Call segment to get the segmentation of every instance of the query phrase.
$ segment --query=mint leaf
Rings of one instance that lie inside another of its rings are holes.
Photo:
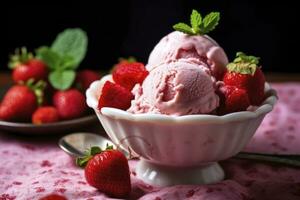
[[[37,58],[43,60],[47,65],[50,69],[51,70],[53,70],[59,68],[61,61],[62,57],[61,59],[60,55],[53,51],[47,47],[41,47],[36,50]]]
[[[66,70],[75,70],[77,68],[75,63],[76,63],[75,59],[73,57],[69,56],[65,55],[67,56],[62,57],[60,65],[60,68]]]
[[[63,69],[74,69],[75,61],[73,57],[69,56],[67,56],[61,57],[59,54],[47,47],[41,47],[36,50],[37,58],[43,60],[49,67],[52,72],[52,70]]]
[[[88,42],[88,38],[86,32],[81,29],[77,28],[72,28],[74,29],[67,29],[60,33],[56,38],[51,47],[51,49],[57,53],[62,57],[69,56],[69,57],[73,57],[74,61],[74,66],[71,68],[77,68],[85,56],[87,49]]]
[[[195,33],[198,33],[200,24],[202,23],[202,19],[201,15],[198,11],[194,10],[193,10],[190,18],[190,22],[193,29]]]
[[[192,10],[192,15],[191,13],[190,19],[191,27],[188,25],[184,23],[179,23],[174,25],[173,28],[178,31],[191,35],[198,35],[196,34],[202,35],[206,34],[211,31],[217,26],[220,19],[220,13],[218,12],[212,12],[205,16],[203,20],[202,17],[200,13],[196,10]]]
[[[195,34],[190,26],[184,23],[177,23],[179,24],[176,24],[172,27],[176,30],[187,34],[193,35]]]
[[[217,26],[220,19],[220,13],[218,12],[212,12],[205,16],[204,20],[203,18],[203,23],[201,29],[200,27],[202,34],[205,34],[213,30]]]
[[[55,70],[55,71],[50,72],[49,76],[49,80],[52,86],[56,89],[61,90],[65,90],[70,88],[73,83],[75,79],[76,74],[75,71],[71,70],[67,70],[63,71],[59,70]]]

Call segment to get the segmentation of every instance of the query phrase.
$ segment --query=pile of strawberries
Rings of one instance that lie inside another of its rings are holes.
[[[134,60],[123,60],[117,64],[113,69],[112,74],[113,82],[109,81],[106,81],[103,86],[101,95],[99,99],[98,106],[99,111],[103,107],[111,107],[118,108],[124,110],[128,109],[131,105],[131,101],[134,97],[131,91],[137,83],[143,84],[142,83],[149,73],[146,69],[143,63],[137,62]]]
[[[229,113],[241,111],[245,111],[250,105],[257,106],[261,104],[264,99],[264,90],[265,78],[263,73],[258,65],[259,63],[259,58],[253,56],[249,56],[241,52],[238,52],[233,62],[227,65],[227,70],[223,77],[224,86],[222,86],[218,92],[220,99],[220,106],[217,112],[221,115]]]
[[[80,117],[87,113],[87,106],[85,100],[84,92],[92,82],[99,79],[100,75],[90,70],[84,70],[76,72],[76,80],[70,88],[65,90],[58,90],[52,87],[48,80],[49,68],[44,61],[36,58],[32,53],[28,53],[24,47],[11,57],[10,67],[12,70],[12,77],[14,84],[6,93],[1,102],[0,107],[0,120],[18,122],[31,122],[35,124],[53,123],[62,120],[68,120]]]

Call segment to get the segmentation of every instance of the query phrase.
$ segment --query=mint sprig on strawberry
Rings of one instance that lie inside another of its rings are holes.
[[[215,29],[216,25],[217,26],[220,19],[220,13],[218,12],[212,12],[207,15],[203,18],[202,17],[200,13],[196,10],[193,10],[191,16],[190,15],[190,20],[191,26],[187,25],[189,24],[182,23],[178,23],[173,26],[174,29],[181,32],[191,35],[204,35],[210,32]]]
[[[67,29],[58,35],[50,47],[44,46],[37,49],[37,57],[45,62],[48,66],[50,70],[49,77],[49,81],[52,86],[56,89],[61,90],[66,90],[70,88],[74,81],[76,76],[75,70],[77,69],[81,62],[84,58],[86,54],[88,42],[88,38],[86,33],[82,30],[78,28],[74,28],[72,29]]]

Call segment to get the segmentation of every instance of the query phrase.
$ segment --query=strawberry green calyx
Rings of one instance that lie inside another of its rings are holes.
[[[259,63],[259,57],[251,56],[249,56],[242,52],[237,52],[236,57],[233,62],[229,63],[227,66],[228,71],[242,74],[250,74],[253,76],[255,73]]]
[[[47,85],[46,82],[41,80],[35,83],[34,79],[30,79],[25,83],[24,84],[32,90],[36,96],[37,102],[40,107],[43,103],[44,97],[44,91]]]
[[[173,26],[174,29],[181,32],[191,35],[204,35],[210,32],[215,29],[215,28],[218,24],[220,19],[220,13],[218,12],[212,12],[207,15],[203,18],[199,12],[195,10],[193,10],[191,16],[190,15],[190,20],[191,26],[187,25],[189,24],[182,23],[178,23]]]
[[[18,64],[25,63],[29,60],[33,58],[34,57],[33,54],[27,51],[26,47],[21,47],[23,48],[18,48],[15,50],[15,54],[10,56],[10,60],[8,64],[9,68],[12,69],[16,68]]]
[[[94,156],[103,152],[104,151],[108,150],[112,150],[113,148],[113,146],[107,144],[106,148],[107,149],[103,150],[99,147],[98,146],[94,146],[89,149],[85,152],[85,156],[77,158],[76,159],[76,165],[83,168],[87,165],[88,161],[94,157],[92,156]]]
[[[121,57],[117,60],[120,62],[124,62],[125,61],[129,63],[132,63],[137,62],[136,58],[132,56],[131,56],[127,58]]]

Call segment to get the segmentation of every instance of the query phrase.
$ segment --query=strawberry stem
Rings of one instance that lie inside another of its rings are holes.
[[[42,105],[42,104],[44,100],[44,91],[47,85],[45,81],[41,80],[35,83],[34,79],[29,79],[29,80],[24,83],[25,82],[21,83],[25,85],[33,91],[36,97],[38,106]]]
[[[121,57],[118,59],[119,62],[126,61],[129,63],[132,63],[137,62],[136,58],[132,56],[131,56],[127,58]]]
[[[87,165],[88,161],[94,157],[96,155],[102,153],[102,152],[108,150],[112,150],[113,148],[113,146],[107,144],[105,150],[103,150],[99,147],[97,146],[93,146],[89,149],[86,151],[85,152],[85,156],[76,158],[76,165],[82,168],[83,168]]]

